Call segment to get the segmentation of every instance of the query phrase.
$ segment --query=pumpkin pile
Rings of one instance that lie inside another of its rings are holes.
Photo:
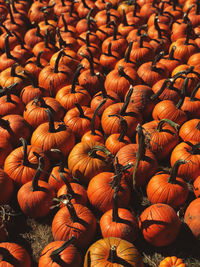
[[[14,203],[27,218],[43,220],[52,213],[52,234],[54,242],[48,244],[41,252],[37,266],[115,266],[144,266],[142,258],[135,245],[139,237],[153,247],[164,247],[173,243],[179,234],[183,219],[177,214],[180,209],[184,210],[184,223],[188,225],[195,238],[200,239],[199,206],[200,182],[200,0],[106,0],[7,0],[0,0],[0,166],[0,205],[9,205]],[[0,262],[8,262],[13,266],[31,266],[32,257],[23,248],[9,240],[9,234],[2,222],[0,241]],[[172,255],[159,266],[185,266],[181,260]],[[137,196],[141,190],[148,199],[149,203],[144,209]],[[193,184],[194,192],[189,192],[188,184]],[[192,201],[187,199],[192,193]]]

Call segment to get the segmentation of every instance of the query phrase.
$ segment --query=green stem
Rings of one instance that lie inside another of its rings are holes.
[[[43,172],[44,166],[44,159],[43,157],[39,157],[38,162],[38,167],[36,171],[35,176],[33,178],[32,182],[31,191],[35,192],[36,191],[40,191],[40,186],[39,188],[38,183],[42,170]]]
[[[109,254],[107,261],[111,262],[112,263],[116,263],[118,258],[116,250],[116,248],[117,250],[116,245],[112,245],[114,246],[111,246]]]
[[[86,15],[87,26],[87,30],[90,31],[91,29],[91,23],[92,19],[91,21],[91,15],[94,9],[92,8],[90,8],[90,9],[87,16]]]
[[[177,160],[172,168],[170,175],[168,179],[168,183],[174,184],[176,183],[176,179],[179,167],[181,167],[179,166],[188,162],[184,160]]]
[[[177,132],[178,130],[180,126],[180,125],[168,119],[163,119],[158,123],[157,127],[157,131],[159,132],[163,131],[163,125],[166,123],[170,125],[171,126],[176,129]]]
[[[88,156],[92,158],[99,158],[99,157],[97,153],[99,151],[100,151],[104,153],[108,156],[111,156],[111,152],[105,147],[98,145],[94,146],[88,153]]]

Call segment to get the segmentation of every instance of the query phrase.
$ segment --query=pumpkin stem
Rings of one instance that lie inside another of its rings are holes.
[[[27,152],[27,144],[25,139],[21,137],[20,140],[22,142],[23,150],[23,161],[22,162],[23,166],[29,166],[30,162],[29,163]]]
[[[196,0],[196,4],[195,2],[196,6],[196,15],[199,15],[200,11],[200,4],[199,0]]]
[[[65,5],[65,0],[61,0],[61,3],[64,8]]]
[[[128,125],[126,120],[122,117],[120,117],[120,120],[119,120],[121,128],[121,132],[118,138],[116,139],[120,142],[124,142],[124,137],[127,133]]]
[[[90,9],[90,8],[87,4],[85,0],[81,0],[83,4],[84,8]]]
[[[61,49],[60,52],[59,52],[55,62],[54,71],[54,73],[58,73],[59,72],[58,69],[60,60],[63,55],[63,49]]]
[[[94,146],[88,153],[88,156],[92,158],[101,158],[99,159],[103,160],[103,157],[97,154],[98,151],[100,151],[104,153],[108,156],[111,156],[112,155],[110,151],[105,147],[98,145]]]
[[[10,50],[9,40],[10,34],[7,34],[5,38],[5,39],[4,43],[6,44],[4,44],[6,56],[8,59],[13,59],[15,58],[11,55]]]
[[[75,193],[74,192],[71,186],[71,185],[64,175],[63,172],[62,173],[59,169],[59,174],[61,179],[62,179],[66,186],[67,192],[67,197],[68,195],[71,200],[73,198]]]
[[[67,207],[70,214],[70,218],[73,223],[80,221],[79,220],[79,219],[73,205],[68,198],[67,201],[64,203],[66,203],[66,207]]]
[[[91,7],[86,17],[87,25],[87,31],[90,31],[91,29],[91,22],[92,20],[91,15],[94,9],[92,8]]]
[[[178,130],[180,126],[180,125],[168,119],[163,119],[158,123],[157,127],[157,131],[159,132],[164,131],[163,129],[163,125],[166,123],[173,127],[173,129],[174,127],[177,132]]]
[[[6,265],[6,261],[9,265],[16,266],[18,265],[16,264],[19,264],[18,260],[13,256],[7,248],[1,247],[0,248],[0,258],[1,262],[3,261]]]
[[[112,20],[113,30],[113,40],[117,40],[117,26],[115,22],[113,21]]]
[[[142,30],[146,30],[148,26],[147,24],[144,24],[140,26],[137,31],[136,35],[139,36],[141,35]]]
[[[169,82],[172,83],[175,81],[171,78],[167,78],[169,79],[166,79],[163,83],[161,87],[158,91],[158,92],[154,94],[150,97],[152,101],[153,100],[154,100],[158,98],[163,92],[166,88],[166,87]]]
[[[56,132],[54,122],[53,115],[50,109],[49,108],[45,109],[45,110],[48,116],[49,126],[49,133],[53,133]]]
[[[38,167],[32,181],[31,191],[35,192],[36,191],[40,191],[40,189],[38,185],[38,183],[42,170],[43,172],[44,164],[44,159],[43,157],[39,157],[38,162]]]
[[[75,105],[79,112],[79,117],[82,118],[83,118],[87,119],[91,121],[91,118],[90,118],[84,114],[83,108],[82,108],[80,104],[76,102]]]
[[[136,0],[133,0],[133,3],[132,3],[134,6],[133,13],[133,17],[136,17],[137,9],[139,6],[140,5],[138,5]]]
[[[93,56],[91,56],[92,54],[89,48],[89,47],[86,48],[88,52],[90,55],[89,57],[87,54],[80,53],[81,56],[87,59],[90,65],[90,74],[91,76],[95,76],[94,67]]]
[[[139,46],[141,48],[143,48],[144,37],[148,36],[147,35],[146,33],[142,33],[144,34],[140,35]]]
[[[189,41],[192,28],[192,27],[191,23],[187,23],[186,32],[186,39],[184,43],[184,45],[189,45],[190,44]]]
[[[173,11],[175,11],[178,4],[178,0],[173,0],[172,3],[172,7]]]
[[[10,126],[10,122],[7,120],[3,120],[5,119],[0,118],[0,127],[2,127],[2,128],[7,130],[8,132],[12,132],[13,134],[11,127]]]
[[[196,93],[200,87],[200,81],[196,86],[192,92],[190,97],[190,101],[194,101],[197,99],[195,97]]]
[[[168,179],[168,183],[174,184],[176,183],[176,179],[179,167],[181,167],[179,166],[188,162],[184,160],[177,160],[173,166],[171,171],[170,174],[169,178]]]
[[[71,88],[70,92],[71,94],[75,94],[76,92],[75,87],[76,89],[76,84],[78,80],[79,74],[80,76],[80,71],[84,68],[83,65],[79,65],[76,70],[73,77]]]
[[[136,128],[136,130],[138,133],[138,151],[136,153],[136,160],[133,172],[133,189],[135,186],[135,178],[138,167],[141,160],[144,159],[146,150],[145,144],[144,139],[145,141],[145,138],[142,127],[139,123]]]
[[[124,72],[124,67],[123,66],[119,66],[118,69],[119,76],[123,77],[128,80],[131,85],[134,81],[133,80],[133,79]]]
[[[164,51],[162,51],[157,55],[155,56],[152,62],[151,69],[151,70],[156,72],[158,70],[156,66],[157,62],[163,57],[164,53]]]
[[[17,13],[19,13],[17,9],[16,8],[14,0],[12,0],[11,3],[13,12],[16,14]]]
[[[133,41],[132,41],[128,44],[128,48],[125,54],[124,59],[125,62],[128,63],[130,62],[130,54],[132,49],[133,43]]]
[[[59,265],[63,264],[60,262],[62,261],[60,255],[61,252],[63,251],[72,244],[73,244],[76,239],[75,236],[72,236],[70,239],[65,242],[64,243],[62,246],[55,250],[50,254],[50,259],[51,257],[52,262],[56,262]]]
[[[162,33],[158,23],[159,19],[158,20],[158,15],[156,15],[154,21],[154,26],[158,34],[158,39],[162,39]]]
[[[170,51],[168,59],[171,60],[179,60],[174,58],[174,53],[176,49],[176,46],[172,46],[171,51]]]
[[[110,13],[110,9],[106,9],[106,27],[108,28],[110,25],[111,23],[110,16],[111,18]]]
[[[200,149],[199,151],[200,146],[200,142],[194,145],[192,143],[190,144],[191,146],[190,154],[195,155],[199,155],[200,153]]]
[[[124,9],[122,10],[123,14],[123,22],[124,26],[129,26],[127,21],[126,14],[125,10]]]
[[[112,222],[116,222],[116,224],[119,220],[118,207],[118,195],[119,187],[115,187],[114,190],[113,199],[113,203],[112,218]]]
[[[125,116],[126,115],[126,111],[130,101],[131,96],[133,92],[133,88],[131,84],[127,95],[121,110],[120,113],[121,116]]]
[[[103,105],[105,104],[106,100],[107,99],[103,99],[101,103],[99,104],[94,112],[91,122],[91,135],[96,135],[95,128],[95,121],[96,117],[98,114],[98,112]]]
[[[9,4],[7,5],[10,17],[11,24],[16,24],[16,23],[13,16],[10,5]]]
[[[111,98],[112,100],[112,97],[109,97],[109,96],[106,91],[104,86],[104,82],[102,77],[99,72],[97,73],[96,74],[96,75],[99,81],[101,94],[103,98],[104,99]]]
[[[62,21],[64,26],[64,32],[68,32],[68,28],[65,18],[64,19],[64,14],[61,14]]]
[[[58,37],[59,47],[61,50],[63,46],[66,47],[67,46],[65,41],[63,39],[60,33],[60,30],[57,26],[56,31],[56,33]]]
[[[111,246],[109,254],[107,261],[111,262],[112,263],[116,263],[118,258],[116,250],[116,247],[117,249],[116,245],[112,245],[114,246]]]
[[[44,40],[45,46],[45,48],[49,48],[48,39],[49,33],[48,28],[45,32]]]
[[[12,65],[11,68],[11,75],[12,77],[16,77],[17,76],[16,71],[16,69],[18,65],[17,63],[16,63]]]
[[[40,61],[42,53],[43,53],[43,51],[39,51],[39,53],[37,54],[35,63],[37,67],[42,68],[43,68],[43,67]]]
[[[108,51],[107,55],[111,57],[112,56],[112,52],[111,47],[112,49],[112,43],[110,42],[108,46]]]
[[[13,36],[11,32],[7,29],[7,27],[0,22],[0,25],[6,32],[8,34],[11,36]]]
[[[181,97],[176,106],[179,110],[182,106],[185,98],[186,92],[186,91],[188,87],[189,78],[187,76],[184,80],[181,93]]]
[[[72,1],[71,4],[69,12],[69,16],[72,17],[72,13],[73,15],[75,1]]]
[[[43,38],[42,34],[41,36],[40,28],[38,24],[36,24],[36,31],[35,35],[38,37],[39,37]]]

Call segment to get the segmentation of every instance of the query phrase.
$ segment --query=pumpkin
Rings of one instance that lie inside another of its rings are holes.
[[[69,240],[74,235],[76,239],[74,243],[76,246],[82,249],[87,247],[93,239],[96,231],[96,219],[92,212],[87,207],[80,204],[72,204],[69,200],[64,204],[67,206],[62,207],[56,214],[53,219],[52,224],[52,233],[55,240],[61,240],[65,241]]]
[[[160,204],[154,204],[145,209],[141,214],[139,220],[139,227],[142,233],[145,240],[152,245],[158,247],[166,246],[174,242],[179,232],[181,224],[181,222],[179,218],[173,208],[166,204],[158,203]]]
[[[199,186],[200,176],[199,176],[194,180],[193,185],[193,191],[197,199],[200,195],[200,190]]]
[[[187,206],[184,216],[184,221],[190,229],[193,235],[196,239],[199,239],[200,237],[199,217],[200,215],[200,207],[199,209],[200,198],[198,198],[194,200]]]
[[[22,146],[18,147],[11,152],[6,158],[4,164],[4,169],[7,174],[8,174],[18,187],[32,180],[32,177],[35,175],[38,164],[38,157],[43,157],[44,161],[44,171],[46,172],[49,168],[50,163],[48,159],[45,155],[43,151],[39,148],[35,146],[27,145],[26,140],[22,138],[20,138],[20,140],[22,144]],[[44,172],[41,176],[42,177],[46,176]]]
[[[121,174],[120,175],[112,172],[102,172],[93,177],[89,183],[87,190],[87,192],[88,198],[91,204],[98,210],[102,212],[106,212],[107,211],[113,207],[113,198],[114,192],[116,187],[119,187],[118,194],[118,203],[119,207],[126,207],[128,204],[130,200],[130,189],[125,179],[124,178],[126,175],[126,168],[120,170]],[[130,164],[125,167],[129,167],[128,168],[132,165]],[[119,168],[121,168],[120,165]]]
[[[86,141],[78,143],[74,146],[70,153],[68,157],[68,167],[74,177],[75,177],[80,181],[86,184],[90,181],[92,177],[103,171],[109,171],[111,168],[111,155],[110,151],[108,151],[102,143],[97,142],[90,140],[92,141]]]
[[[22,247],[22,246],[15,243],[9,242],[1,242],[0,245],[0,256],[1,254],[0,261],[0,265],[9,266],[14,266],[25,267],[23,266],[31,267],[31,258],[26,249]]]
[[[48,113],[48,118],[49,122],[45,122],[39,125],[34,131],[31,138],[31,144],[39,147],[43,149],[44,152],[48,152],[46,153],[51,157],[55,158],[55,153],[54,153],[49,150],[54,149],[60,149],[64,156],[67,156],[71,150],[75,143],[75,137],[70,128],[68,127],[63,123],[58,122],[58,121],[54,122],[52,114],[50,110],[46,109],[47,115]]]
[[[46,182],[44,181],[39,180],[41,172],[43,171],[44,165],[44,159],[40,156],[38,167],[32,180],[32,181],[28,182],[21,186],[17,194],[17,198],[20,208],[24,214],[28,215],[30,217],[35,218],[39,218],[44,217],[51,211],[51,207],[53,204],[53,198],[55,194],[52,187]]]
[[[113,266],[115,265],[128,266],[142,267],[144,266],[141,255],[140,255],[138,251],[133,244],[127,241],[120,238],[114,237],[109,237],[98,240],[89,247],[86,253],[84,261],[84,267],[88,267],[89,266],[94,267],[100,264],[100,265],[104,266],[108,265]]]
[[[187,199],[188,195],[188,188],[186,182],[181,178],[177,177],[177,172],[180,165],[187,163],[183,160],[180,160],[176,161],[170,173],[171,174],[159,172],[155,174],[149,181],[146,189],[148,198],[152,204],[161,203],[167,204],[176,209],[184,205]]]
[[[72,238],[65,242],[66,241],[56,241],[52,242],[45,246],[41,253],[38,264],[38,267],[48,266],[52,266],[56,264],[57,266],[61,266],[64,264],[69,265],[72,267],[81,267],[81,262],[82,262],[80,253],[77,248],[73,245],[73,243],[75,239],[73,236]]]
[[[118,193],[119,187],[115,187],[113,197],[113,208],[104,213],[100,219],[100,227],[103,238],[110,237],[117,237],[130,242],[134,242],[136,240],[138,232],[138,223],[137,218],[136,218],[134,213],[130,212],[128,209],[118,208]]]
[[[159,267],[186,267],[186,265],[183,261],[183,260],[175,256],[170,256],[165,258],[159,263]]]

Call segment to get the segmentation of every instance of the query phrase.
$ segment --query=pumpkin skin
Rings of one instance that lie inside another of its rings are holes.
[[[70,245],[57,255],[54,256],[58,257],[54,261],[51,257],[52,252],[61,247],[65,242],[63,241],[56,241],[49,243],[43,250],[39,259],[38,266],[39,267],[47,266],[51,267],[55,267],[64,266],[65,263],[65,266],[76,267],[81,267],[82,260],[79,252],[75,246],[74,245]]]
[[[30,256],[24,248],[19,245],[15,243],[7,242],[2,242],[4,243],[0,243],[0,252],[1,256],[0,261],[0,266],[6,266],[13,267],[11,266],[24,267],[31,267],[31,260]],[[7,260],[5,259],[8,252],[10,254],[12,261]],[[13,263],[14,260],[14,265]]]
[[[119,208],[118,211],[118,217],[115,222],[114,220],[113,222],[113,210],[109,210],[103,214],[103,215],[100,219],[100,225],[101,231],[103,238],[108,237],[117,237],[126,240],[130,242],[134,242],[136,240],[138,233],[138,222],[136,216],[131,212],[127,209]]]
[[[88,267],[87,260],[88,262],[88,253],[90,252],[91,263],[90,267],[115,266],[126,266],[126,264],[129,266],[139,267],[143,267],[144,265],[141,257],[138,251],[133,244],[125,240],[119,238],[113,237],[106,237],[108,238],[101,239],[92,244],[87,251],[84,262],[84,267]],[[119,263],[112,263],[108,260],[108,256],[111,249],[112,248],[116,248],[116,252],[117,256],[122,260],[121,264]]]
[[[111,183],[113,180],[114,173],[110,172],[101,172],[92,178],[88,185],[87,192],[88,198],[91,204],[97,209],[102,212],[106,212],[107,211],[113,207],[113,200],[114,188],[112,188],[112,184]],[[119,200],[119,207],[126,207],[128,204],[130,200],[130,191],[129,187],[125,181],[126,180],[122,179],[120,185],[121,188],[118,193]]]
[[[182,178],[176,177],[175,177],[174,181],[170,182],[169,181],[170,174],[160,173],[158,173],[152,177],[149,182],[147,186],[147,195],[150,202],[154,204],[157,203],[164,203],[169,205],[175,209],[181,206],[186,202],[188,195],[188,188],[186,183]]]
[[[184,221],[188,226],[192,232],[195,238],[200,239],[200,226],[199,222],[200,214],[200,198],[197,198],[190,203],[185,212],[184,219]]]
[[[101,143],[92,141],[84,141],[86,142],[81,142],[75,145],[71,151],[68,157],[68,167],[74,177],[78,178],[80,181],[87,184],[91,179],[93,177],[99,173],[103,171],[109,171],[110,169],[110,159],[109,161],[110,154],[108,150],[107,151],[108,155],[100,151],[97,152],[97,157],[91,155],[91,156],[88,154],[92,154],[91,152],[94,148],[99,146],[103,148],[104,150],[105,146]],[[98,157],[99,154],[102,158],[102,159]]]
[[[89,245],[93,238],[95,234],[96,230],[96,219],[91,211],[86,207],[80,204],[73,204],[73,208],[74,208],[76,214],[75,219],[72,219],[71,215],[68,208],[66,206],[62,208],[58,211],[54,217],[52,224],[52,233],[55,241],[56,240],[61,240],[65,241],[69,240],[72,236],[75,236],[76,240],[74,244],[79,247],[81,248],[85,248]]]
[[[158,165],[157,161],[153,153],[148,149],[146,149],[145,155],[144,159],[141,159],[138,166],[135,177],[135,185],[137,186],[141,186],[145,184],[152,175],[154,175]],[[131,163],[135,164],[136,160],[136,156],[138,149],[138,144],[128,144],[120,149],[117,153],[116,156],[119,160],[119,164],[123,165],[124,166],[129,163]],[[127,175],[128,183],[132,184],[132,176],[134,168],[133,166],[132,168],[127,171],[131,174],[128,177]]]
[[[193,191],[196,197],[196,198],[200,197],[200,176],[198,176],[193,183]]]
[[[179,218],[173,208],[166,204],[160,204],[154,204],[145,209],[140,216],[139,223],[139,227],[146,241],[155,246],[158,247],[166,246],[174,242],[179,232],[181,224],[181,222]]]
[[[183,263],[182,259],[178,258],[175,256],[170,256],[172,257],[167,257],[162,260],[159,265],[159,267],[186,267],[186,264]]]

